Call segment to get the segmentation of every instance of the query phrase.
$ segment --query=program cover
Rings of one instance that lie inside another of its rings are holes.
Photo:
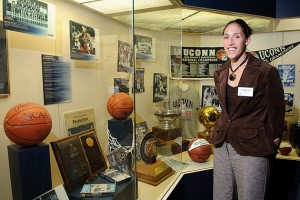
[[[86,197],[103,196],[113,196],[116,190],[116,184],[114,183],[108,183],[106,184],[84,184],[81,191],[80,192],[80,197]]]
[[[106,179],[110,181],[119,183],[125,181],[125,180],[129,180],[131,177],[131,176],[127,174],[116,169],[108,169],[106,170],[102,172],[101,171],[101,176]]]

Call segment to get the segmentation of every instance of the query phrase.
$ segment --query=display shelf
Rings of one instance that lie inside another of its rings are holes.
[[[81,199],[88,200],[99,200],[97,199],[106,200],[113,200],[111,199],[117,200],[121,200],[136,199],[134,198],[135,194],[135,177],[132,177],[130,180],[119,184],[117,184],[116,191],[115,195],[111,197],[104,196],[102,197],[80,197],[80,192],[82,188],[82,186],[79,187],[75,189],[67,194],[70,200],[83,200]],[[95,184],[100,183],[111,183],[111,182],[99,176],[98,177],[89,182]]]
[[[276,159],[280,159],[291,160],[300,161],[300,158],[297,154],[295,149],[294,150],[294,147],[289,155],[283,155],[280,153],[277,154]]]
[[[157,186],[153,186],[139,181],[138,184],[138,199],[143,200],[163,199],[161,200],[167,199],[179,182],[183,177],[185,174],[196,173],[206,170],[211,170],[213,167],[213,155],[211,155],[209,159],[206,162],[202,163],[197,163],[191,160],[189,156],[188,155],[187,151],[186,151],[181,154],[172,156],[171,158],[179,160],[188,164],[189,164],[189,166],[185,168],[180,172],[175,173],[167,179],[158,185]]]

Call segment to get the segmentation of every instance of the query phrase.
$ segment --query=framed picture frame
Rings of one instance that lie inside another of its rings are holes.
[[[221,107],[216,92],[215,86],[211,85],[203,85],[202,88],[202,93],[201,106],[202,108],[206,106],[214,106],[219,111],[221,111]]]
[[[140,35],[135,35],[135,46],[136,58],[137,60],[148,61],[156,61],[156,40],[153,38]]]
[[[90,130],[60,139],[56,141],[50,142],[53,151],[65,185],[67,191],[71,191],[77,187],[81,185],[86,181],[92,178],[97,174],[107,169],[107,165],[97,138],[96,134],[94,130]]]
[[[285,105],[285,115],[294,115],[294,94],[292,93],[284,93]]]
[[[168,88],[168,79],[167,75],[160,73],[154,73],[153,76],[153,102],[158,102],[165,101],[167,100]]]
[[[1,20],[0,31],[0,53],[1,57],[0,62],[0,98],[3,97],[8,97],[10,94],[10,88],[9,75],[8,62],[7,64],[8,52],[6,36],[6,31],[7,30],[3,29],[3,24]]]

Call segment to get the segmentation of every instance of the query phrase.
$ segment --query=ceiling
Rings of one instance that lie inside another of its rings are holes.
[[[239,18],[245,20],[250,26],[255,34],[279,31],[283,31],[300,30],[300,18],[281,19],[277,19],[251,15],[213,10],[202,8],[187,7],[180,2],[182,1],[172,0],[134,0],[134,27],[160,32],[171,31],[180,31],[186,33],[196,33],[204,35],[221,35],[223,28],[227,22]],[[113,19],[125,24],[132,25],[133,20],[132,15],[133,0],[72,0],[72,2],[79,4]],[[290,24],[294,24],[291,28]]]

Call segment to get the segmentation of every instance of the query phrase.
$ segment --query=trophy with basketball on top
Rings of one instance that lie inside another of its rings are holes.
[[[131,97],[127,94],[122,92],[119,92],[114,94],[108,99],[107,104],[107,110],[109,114],[110,114],[112,118],[108,120],[108,128],[111,136],[117,139],[117,141],[120,145],[125,146],[132,146],[133,134],[133,127],[132,118],[129,117],[131,114],[133,110],[133,101]]]
[[[52,126],[52,120],[49,112],[42,106],[38,104],[34,103],[22,103],[16,105],[9,110],[6,115],[4,121],[4,130],[8,138],[13,142],[21,146],[33,146],[37,145],[43,141],[49,134],[51,130]]]
[[[52,119],[50,114],[44,106],[34,103],[26,102],[28,103],[21,103],[14,106],[7,112],[3,122],[4,130],[7,136],[14,144],[8,145],[8,153],[10,172],[11,181],[13,197],[15,199],[32,199],[51,189],[52,187],[50,161],[49,145],[41,142],[49,135],[52,128]]]

